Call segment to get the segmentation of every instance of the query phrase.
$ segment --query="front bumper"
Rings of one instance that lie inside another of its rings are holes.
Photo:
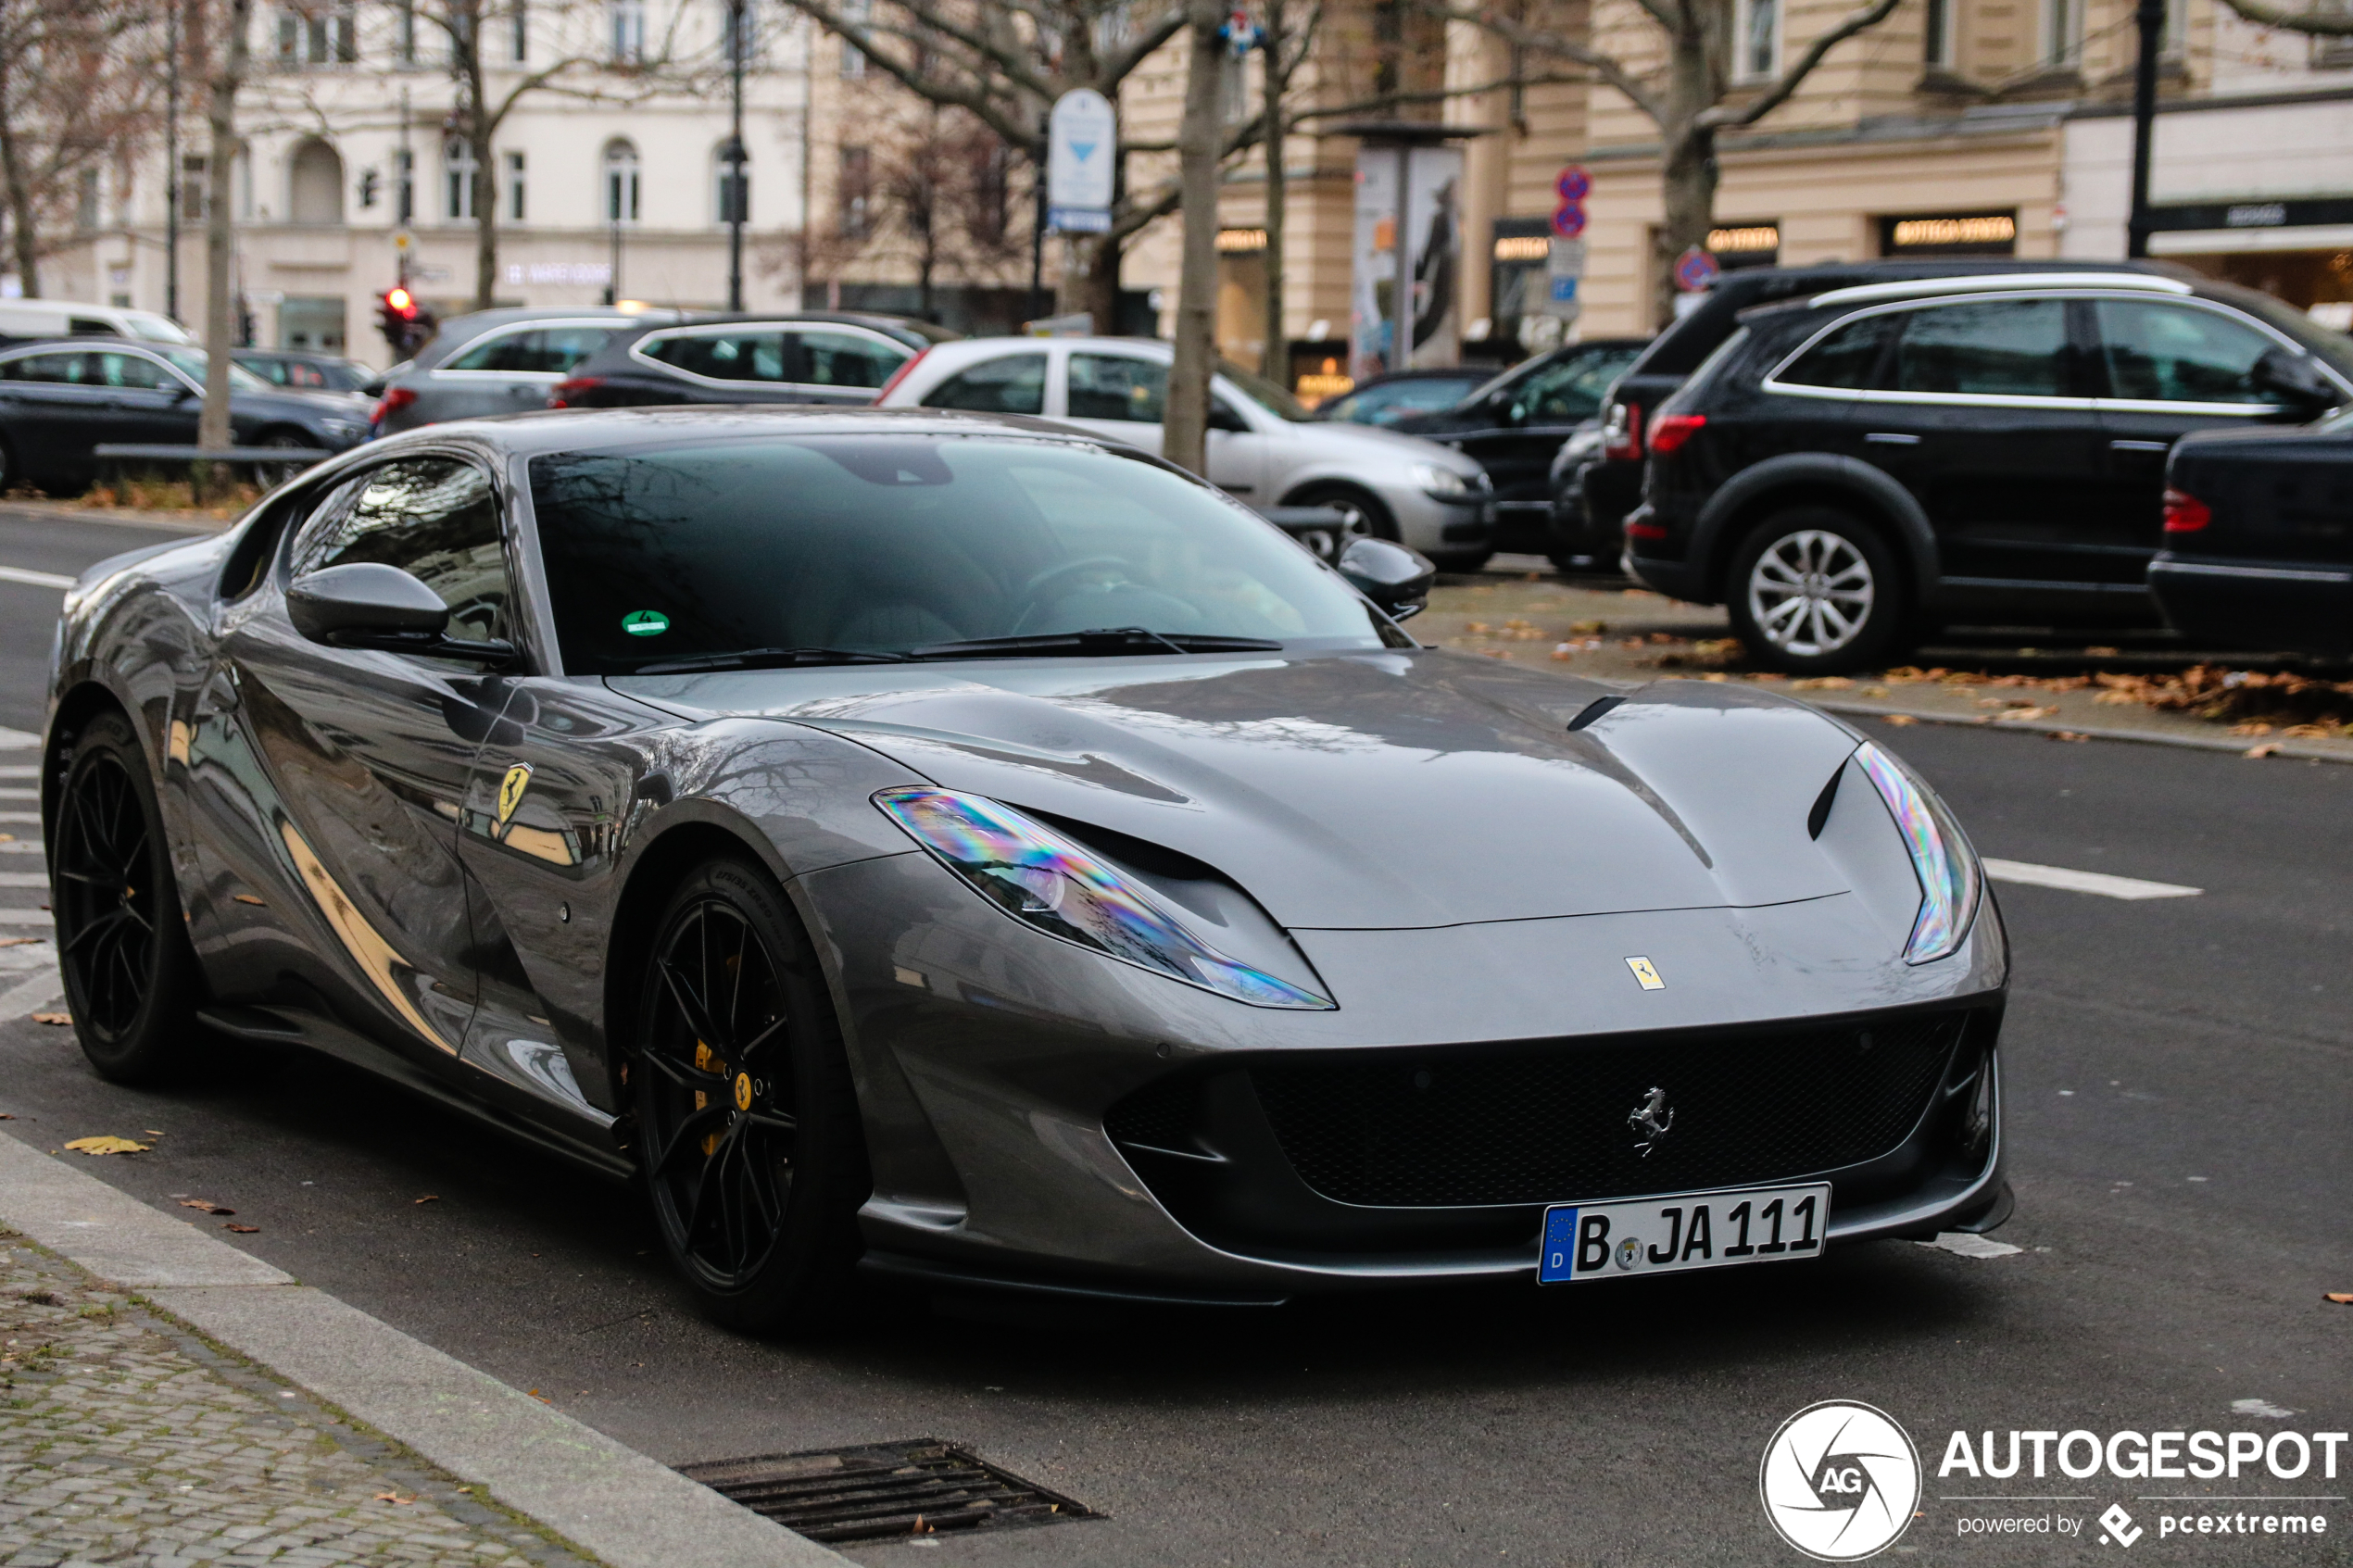
[[[1618,1174],[1528,1167],[1483,1186],[1382,1192],[1353,1186],[1309,1147],[1338,1148],[1332,1129],[1302,1137],[1299,1085],[1279,1106],[1261,1091],[1269,1073],[1437,1074],[1512,1059],[1556,1073],[1631,1047],[1646,1078],[1727,1049],[1727,1041],[1951,1020],[1949,1039],[1910,1065],[1916,1106],[1874,1111],[1885,1135],[1693,1163],[1701,1185],[1734,1186],[1822,1175],[1833,1182],[1831,1239],[1929,1235],[1986,1214],[2002,1188],[2000,1115],[1993,1060],[2007,961],[1997,914],[1989,905],[1960,954],[1925,967],[1856,959],[1886,944],[1846,895],[1780,906],[1521,921],[1428,931],[1303,931],[1293,934],[1340,1007],[1330,1013],[1281,1013],[1246,1007],[1035,935],[987,906],[925,856],[900,854],[812,873],[795,887],[828,955],[863,1110],[875,1185],[861,1219],[875,1264],[898,1273],[1168,1299],[1252,1299],[1404,1282],[1533,1274],[1543,1205],[1634,1195]],[[1672,979],[1668,990],[1644,992],[1627,976],[1626,952],[1649,954]],[[1604,1095],[1561,1139],[1590,1136],[1624,1110]],[[1983,1127],[1965,1137],[1960,1118],[1983,1071]],[[1660,1167],[1657,1193],[1695,1185]]]
[[[1398,527],[1402,543],[1428,556],[1455,555],[1491,549],[1496,525],[1495,507],[1491,497],[1481,495],[1461,501],[1439,499],[1417,486],[1377,486],[1376,494],[1389,508]]]

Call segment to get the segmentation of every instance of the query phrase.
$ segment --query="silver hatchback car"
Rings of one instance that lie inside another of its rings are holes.
[[[1365,425],[1315,420],[1280,385],[1227,363],[1214,378],[1206,478],[1252,507],[1338,507],[1373,534],[1406,544],[1449,571],[1475,571],[1493,550],[1494,511],[1489,481],[1481,464],[1443,445]],[[877,397],[879,407],[956,408],[1052,418],[1158,453],[1172,345],[1153,340],[1110,338],[997,338],[936,345],[913,359]]]
[[[543,408],[554,385],[618,333],[684,320],[686,314],[677,310],[585,307],[576,309],[510,308],[474,312],[448,319],[410,362],[391,373],[374,413],[375,433],[383,436],[442,421]]]

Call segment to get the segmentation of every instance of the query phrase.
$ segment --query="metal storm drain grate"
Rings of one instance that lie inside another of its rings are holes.
[[[1048,1524],[1096,1515],[1087,1507],[988,1464],[964,1450],[930,1438],[876,1445],[709,1461],[677,1467],[681,1474],[811,1539],[828,1542],[877,1539],[955,1531]]]

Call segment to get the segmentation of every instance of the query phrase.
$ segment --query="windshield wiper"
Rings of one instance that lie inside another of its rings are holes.
[[[901,653],[823,647],[769,647],[680,658],[641,665],[629,673],[643,675],[706,671],[893,662],[905,662],[909,656]]]
[[[1164,633],[1139,627],[1094,629],[1063,633],[1034,633],[940,643],[912,648],[906,657],[916,659],[944,659],[999,657],[1111,656],[1140,652],[1207,653],[1282,651],[1283,644],[1266,639],[1182,633]]]

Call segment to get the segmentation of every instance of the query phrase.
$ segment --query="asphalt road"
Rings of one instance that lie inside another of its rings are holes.
[[[2206,1507],[2324,1514],[2326,1536],[2160,1538],[2146,1493],[2344,1497],[2353,1477],[2202,1483],[1938,1480],[1935,1466],[1953,1430],[2346,1430],[2353,1425],[2353,1311],[2321,1298],[2353,1286],[2353,769],[1919,725],[1881,737],[1931,776],[1988,856],[2199,886],[2200,896],[2134,903],[2025,885],[1998,890],[2017,953],[2005,1049],[2018,1254],[1983,1260],[1894,1242],[1810,1262],[1545,1292],[1531,1286],[1338,1300],[1243,1317],[1042,1316],[972,1303],[898,1304],[844,1338],[810,1347],[754,1343],[705,1325],[674,1286],[637,1199],[325,1061],[293,1060],[168,1094],[113,1088],[88,1073],[66,1029],[0,1023],[0,1131],[54,1148],[69,1136],[159,1129],[155,1154],[83,1167],[197,1223],[175,1195],[230,1203],[260,1232],[234,1239],[273,1263],[670,1462],[931,1436],[949,1438],[1109,1514],[1101,1521],[855,1550],[862,1562],[996,1564],[1768,1564],[1803,1562],[1768,1532],[1755,1490],[1762,1448],[1785,1416],[1825,1398],[1869,1400],[1906,1424],[1931,1466],[1919,1517],[1890,1555],[1931,1562],[2347,1563],[2353,1510],[2341,1500]],[[31,728],[54,596],[0,583],[0,722]],[[97,558],[129,537],[114,528],[35,539],[0,520],[0,566]],[[2073,1517],[2082,1534],[1959,1538],[1963,1516]],[[2088,1521],[2119,1500],[2149,1530],[2126,1555]],[[2077,1494],[2078,1502],[1949,1502],[1951,1494]],[[2234,1412],[2247,1399],[2293,1414]]]

